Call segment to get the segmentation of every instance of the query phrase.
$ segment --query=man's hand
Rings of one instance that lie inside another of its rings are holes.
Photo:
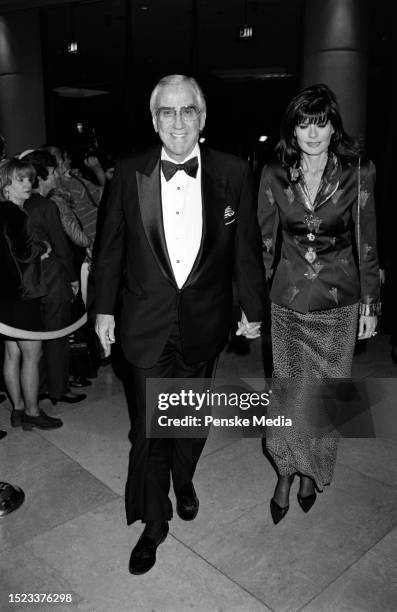
[[[103,357],[109,357],[111,350],[111,346],[115,341],[115,337],[114,333],[115,325],[114,316],[107,314],[97,314],[96,319],[95,330],[98,337],[104,353]]]
[[[73,281],[70,283],[74,298],[79,292],[80,284],[78,280],[77,281]]]
[[[248,339],[254,339],[260,337],[261,333],[260,330],[261,326],[261,322],[248,322],[247,318],[243,310],[241,320],[238,324],[238,328],[235,335],[239,336],[242,335]]]
[[[369,338],[376,335],[377,316],[370,316],[360,315],[359,320],[359,326],[358,339],[360,340]]]

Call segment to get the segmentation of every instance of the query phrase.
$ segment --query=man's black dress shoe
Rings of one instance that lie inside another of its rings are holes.
[[[40,410],[39,415],[35,416],[29,415],[24,413],[22,417],[22,430],[29,431],[35,428],[46,430],[56,429],[62,427],[63,423],[61,419],[48,416],[44,411]]]
[[[77,403],[84,400],[88,396],[84,393],[80,394],[74,394],[73,396],[63,395],[59,398],[54,398],[50,396],[47,392],[39,394],[38,399],[40,401],[45,399],[49,399],[54,406],[59,402],[70,403]]]
[[[76,376],[70,379],[69,383],[70,387],[79,388],[90,386],[92,383],[91,381],[82,377]]]
[[[0,430],[0,440],[7,436],[7,432],[3,430]]]
[[[145,573],[153,567],[156,561],[156,552],[158,547],[167,537],[169,530],[168,522],[164,521],[163,525],[156,537],[149,535],[149,525],[146,526],[136,545],[132,550],[129,562],[129,573],[136,575],[140,575]]]
[[[179,491],[175,493],[176,497],[177,504],[176,508],[178,516],[182,519],[186,521],[190,521],[194,519],[197,515],[199,508],[199,501],[194,488],[193,484],[190,482],[182,487]]]

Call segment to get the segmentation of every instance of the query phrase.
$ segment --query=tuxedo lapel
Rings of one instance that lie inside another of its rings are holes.
[[[156,260],[164,276],[174,285],[176,284],[168,254],[164,230],[161,199],[160,158],[158,153],[151,158],[143,171],[136,171],[136,177],[140,210],[143,224],[147,238]]]
[[[213,159],[214,155],[210,150],[201,148],[201,181],[202,203],[202,215],[203,219],[202,236],[200,248],[191,271],[183,287],[193,284],[197,280],[202,264],[208,257],[211,249],[216,242],[219,229],[219,211],[221,206],[223,222],[223,212],[226,205],[226,177],[222,171],[216,164],[216,160]]]

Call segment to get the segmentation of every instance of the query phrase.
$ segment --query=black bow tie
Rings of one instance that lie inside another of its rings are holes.
[[[165,160],[161,160],[162,170],[166,181],[170,180],[178,170],[182,170],[186,172],[190,177],[196,178],[197,173],[198,169],[198,158],[197,156],[188,160],[182,164],[178,164]]]

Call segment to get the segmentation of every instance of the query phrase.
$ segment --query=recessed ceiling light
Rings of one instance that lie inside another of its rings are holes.
[[[78,45],[77,41],[72,41],[68,43],[68,52],[73,54],[74,53],[78,53]]]

